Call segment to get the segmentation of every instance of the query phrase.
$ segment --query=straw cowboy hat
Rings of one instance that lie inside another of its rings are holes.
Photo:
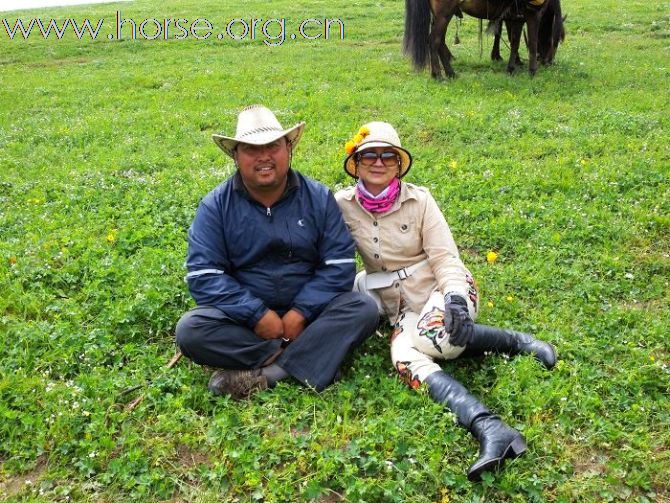
[[[358,132],[351,141],[347,142],[345,149],[348,155],[344,162],[344,169],[347,174],[355,178],[359,178],[356,172],[356,154],[370,148],[381,147],[392,147],[397,153],[400,159],[399,178],[402,178],[409,170],[412,164],[412,158],[410,153],[402,147],[398,134],[390,123],[374,121],[366,124],[360,128]]]
[[[211,135],[214,141],[229,157],[234,157],[234,150],[239,143],[243,143],[255,145],[263,145],[271,143],[280,138],[286,136],[288,141],[295,147],[300,139],[306,122],[301,122],[289,129],[284,129],[281,125],[272,111],[262,105],[252,105],[243,109],[238,116],[237,127],[235,137],[229,137],[216,134]]]

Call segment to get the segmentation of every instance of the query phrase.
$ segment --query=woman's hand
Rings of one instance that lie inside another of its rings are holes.
[[[473,340],[474,334],[474,322],[469,314],[466,300],[460,294],[445,294],[445,311],[444,322],[445,328],[449,334],[449,343],[455,346],[466,346]]]

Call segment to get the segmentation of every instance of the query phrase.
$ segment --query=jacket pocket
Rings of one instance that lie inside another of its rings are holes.
[[[422,250],[422,240],[416,219],[411,218],[407,218],[394,223],[394,227],[392,231],[393,235],[393,247],[398,250],[403,250],[403,255],[407,255],[411,256],[420,254]]]

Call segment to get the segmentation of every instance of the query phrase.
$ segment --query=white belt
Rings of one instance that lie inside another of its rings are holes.
[[[368,290],[374,290],[388,287],[398,280],[403,280],[409,277],[420,268],[428,264],[428,260],[425,259],[408,267],[392,271],[382,272],[378,272],[366,275],[366,283],[365,285]]]

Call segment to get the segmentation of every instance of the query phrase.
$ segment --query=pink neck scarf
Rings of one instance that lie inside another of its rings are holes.
[[[400,191],[400,180],[396,177],[391,182],[381,193],[376,196],[372,195],[365,187],[363,181],[359,179],[356,188],[356,192],[357,198],[363,208],[372,213],[384,213],[390,210],[398,196]]]

